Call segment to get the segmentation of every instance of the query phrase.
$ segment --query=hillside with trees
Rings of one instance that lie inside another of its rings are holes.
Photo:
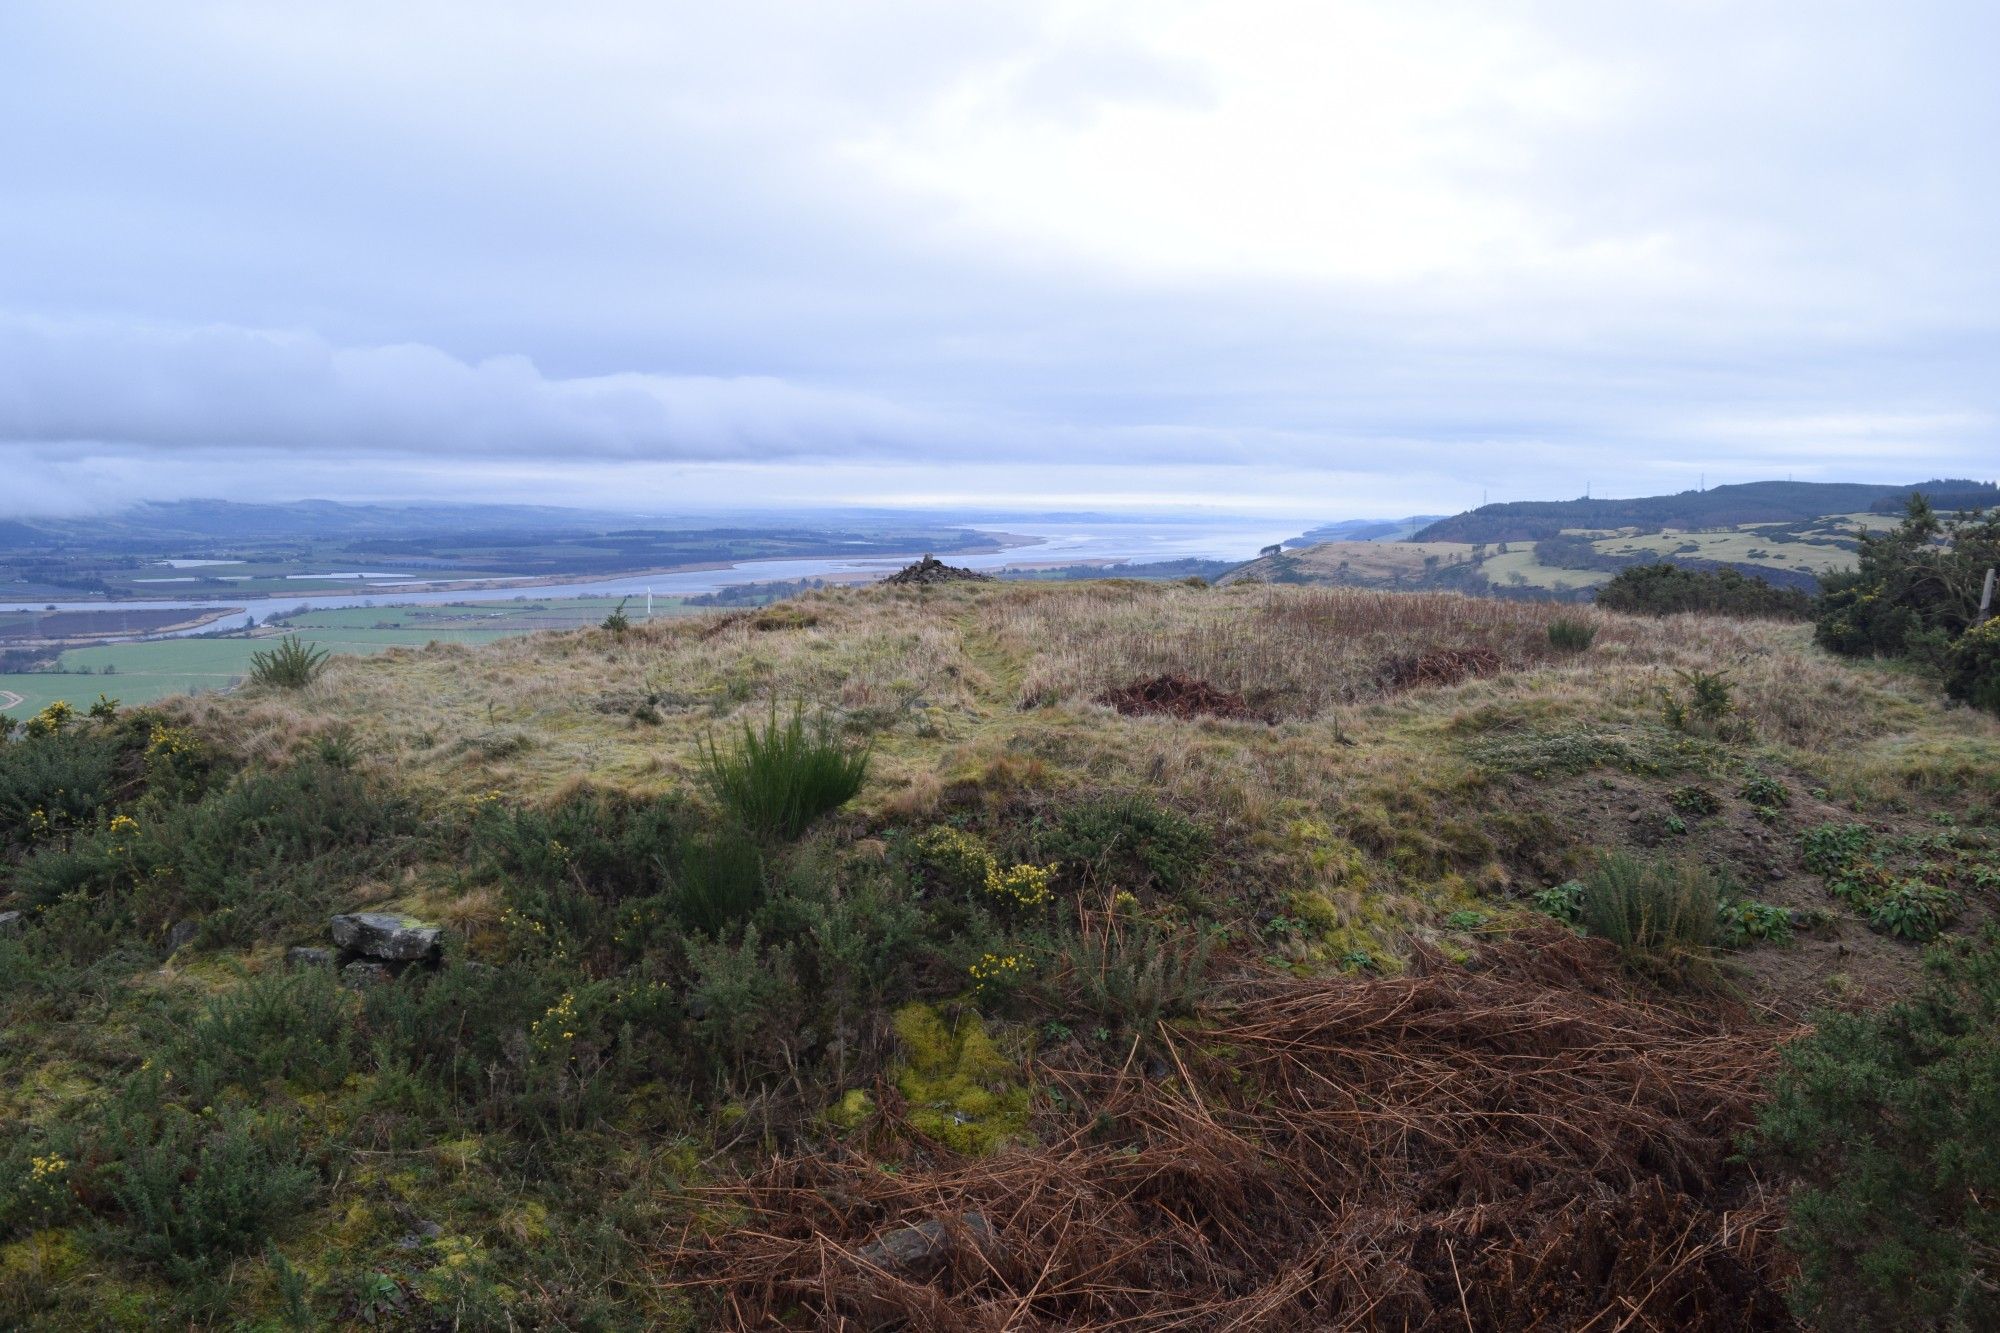
[[[1953,479],[1902,485],[1768,481],[1728,485],[1670,495],[1621,499],[1582,498],[1565,501],[1529,501],[1492,504],[1441,520],[1417,532],[1413,540],[1464,542],[1536,541],[1576,531],[1606,531],[1624,528],[1691,531],[1755,524],[1794,523],[1828,515],[1896,511],[1915,493],[1934,491],[1952,496],[1956,504],[2000,505],[2000,485]]]

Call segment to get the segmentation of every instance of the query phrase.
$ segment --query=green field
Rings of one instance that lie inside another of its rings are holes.
[[[477,644],[515,635],[599,624],[623,599],[632,618],[643,619],[643,602],[606,596],[394,607],[362,607],[321,610],[283,619],[253,637],[168,639],[81,647],[65,651],[58,660],[61,671],[0,674],[0,712],[23,718],[60,699],[81,706],[103,693],[128,704],[140,704],[173,694],[232,688],[248,674],[252,654],[270,646],[282,632],[291,632],[311,644],[337,654],[373,654],[400,647],[417,648],[434,641]],[[654,598],[654,616],[685,614],[691,610],[680,599]]]

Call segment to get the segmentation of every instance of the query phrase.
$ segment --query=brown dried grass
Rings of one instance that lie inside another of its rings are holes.
[[[1788,1271],[1773,1242],[1781,1217],[1765,1187],[1729,1156],[1784,1031],[1713,1019],[1635,997],[1602,948],[1554,932],[1498,946],[1473,968],[1423,956],[1411,975],[1386,980],[1254,980],[1205,1030],[1169,1039],[1170,1077],[1147,1079],[1132,1065],[1058,1064],[1045,1075],[1071,1113],[1046,1118],[1043,1145],[982,1160],[907,1161],[892,1173],[858,1151],[782,1157],[740,1181],[701,1192],[719,1226],[666,1245],[656,1258],[674,1284],[708,1292],[719,1328],[1595,1330],[1783,1329],[1793,1327],[1779,1293]],[[930,1221],[946,1238],[923,1267],[888,1262],[879,1239]]]

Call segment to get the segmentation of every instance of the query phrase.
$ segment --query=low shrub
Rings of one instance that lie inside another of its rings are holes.
[[[1873,926],[1899,938],[1928,942],[1955,918],[1962,906],[1962,898],[1954,891],[1914,879],[1902,879],[1885,892],[1873,897],[1865,906],[1866,915]]]
[[[1789,805],[1791,793],[1782,782],[1765,775],[1756,775],[1747,780],[1739,790],[1739,796],[1756,807],[1773,808]]]
[[[1537,911],[1570,925],[1579,924],[1582,918],[1584,886],[1580,881],[1571,880],[1535,891],[1530,898],[1531,906]]]
[[[1950,696],[1990,712],[2000,713],[2000,615],[1968,628],[1953,644],[1945,660],[1945,687]]]
[[[1089,1014],[1112,1028],[1150,1042],[1162,1020],[1193,1014],[1213,944],[1208,934],[1189,930],[1169,931],[1141,922],[1088,930],[1065,941],[1047,980],[1052,1002],[1065,1012]]]
[[[1663,721],[1673,730],[1726,738],[1729,731],[1728,718],[1736,711],[1733,682],[1723,673],[1693,669],[1675,671],[1681,688],[1663,687],[1661,691]]]
[[[1866,855],[1873,844],[1873,833],[1867,826],[1857,823],[1835,824],[1828,823],[1805,830],[1801,836],[1802,853],[1808,870],[1824,878],[1831,878],[1848,869]]]
[[[750,918],[766,899],[766,874],[764,857],[755,843],[731,833],[725,832],[683,842],[673,881],[674,913],[688,929],[719,935]]]
[[[1699,785],[1690,784],[1678,787],[1669,794],[1668,803],[1678,813],[1693,816],[1711,816],[1720,812],[1723,808],[1721,799],[1712,791]]]
[[[1812,616],[1812,597],[1802,588],[1782,587],[1734,569],[1692,569],[1664,562],[1626,568],[1597,590],[1594,603],[1606,609],[1642,614],[1661,615],[1700,612],[1762,618],[1799,620]]]
[[[712,733],[705,739],[701,753],[702,770],[712,795],[747,828],[766,838],[794,840],[816,819],[844,804],[860,791],[869,768],[871,749],[838,739],[825,717],[809,728],[801,710],[782,722],[774,708],[761,728],[745,721],[739,743],[725,750]]]
[[[138,818],[121,814],[73,839],[68,848],[43,852],[19,866],[14,884],[30,904],[44,907],[83,946],[89,938],[86,922],[118,933],[136,929],[153,935],[186,918],[198,921],[203,944],[242,943],[265,937],[283,924],[324,916],[344,886],[407,855],[420,835],[415,812],[404,799],[379,789],[360,774],[309,760],[281,770],[251,772],[191,805],[141,810]]]
[[[1724,902],[1718,909],[1718,926],[1719,942],[1724,948],[1739,949],[1759,942],[1786,943],[1793,937],[1791,914],[1782,907],[1748,900]]]
[[[1794,1303],[1814,1327],[1893,1330],[2000,1328],[2000,1215],[1989,1202],[2000,1195],[2000,1154],[1993,1150],[1993,1127],[2000,1119],[2000,938],[1989,930],[1980,941],[1937,946],[1928,957],[1922,992],[1876,1013],[1823,1013],[1809,1035],[1789,1045],[1750,1146],[1797,1178],[1785,1242],[1801,1262]]]
[[[1064,811],[1054,827],[1040,837],[1040,850],[1054,860],[1079,867],[1086,882],[1104,881],[1135,890],[1151,887],[1170,894],[1192,888],[1204,870],[1211,842],[1207,831],[1187,816],[1136,794],[1091,801]]]
[[[114,1224],[101,1234],[105,1247],[155,1265],[177,1281],[221,1267],[263,1242],[279,1224],[303,1211],[318,1186],[318,1174],[303,1156],[295,1129],[281,1117],[227,1105],[197,1115],[170,1103],[153,1116],[116,1116],[98,1149],[111,1159],[98,1180],[111,1201]]]
[[[983,841],[975,835],[946,825],[938,825],[926,830],[911,841],[912,859],[928,880],[943,889],[964,893],[984,888],[997,867],[994,857]]]
[[[35,735],[0,747],[0,853],[18,852],[32,845],[59,842],[73,831],[96,824],[120,783],[121,760],[124,750],[119,737],[108,728],[90,727]]]
[[[249,679],[253,684],[272,688],[301,689],[312,684],[322,673],[329,656],[328,650],[306,644],[296,636],[286,636],[272,649],[253,652],[249,672]]]

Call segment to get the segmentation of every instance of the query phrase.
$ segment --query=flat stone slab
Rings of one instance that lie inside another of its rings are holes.
[[[343,951],[375,959],[403,962],[420,961],[434,956],[438,949],[441,929],[396,914],[368,912],[336,915],[331,918],[332,939]]]

